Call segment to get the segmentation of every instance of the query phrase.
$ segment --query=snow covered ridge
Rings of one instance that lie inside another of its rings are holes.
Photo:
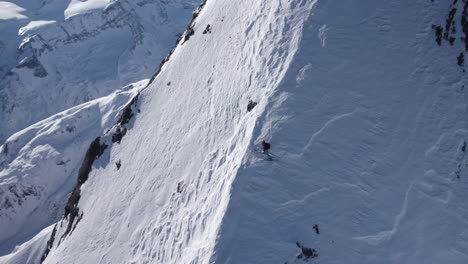
[[[76,0],[72,0],[67,8],[64,13],[65,17],[65,19],[67,19],[75,15],[86,13],[92,11],[90,10],[98,9],[102,9],[108,6],[112,1],[108,0],[92,0],[84,1]]]
[[[0,63],[0,119],[5,121],[0,125],[0,143],[10,135],[32,124],[71,107],[112,93],[114,87],[120,87],[147,78],[153,74],[158,64],[167,54],[174,42],[187,24],[198,0],[180,0],[162,3],[155,0],[130,1],[126,0],[112,1],[71,1],[67,7],[66,2],[57,1],[36,3],[17,3],[25,5],[27,18],[18,22],[10,21],[0,26],[2,37],[0,45],[0,52],[4,58]],[[73,10],[73,15],[64,19],[63,10]]]
[[[75,107],[53,116],[13,135],[1,147],[0,162],[0,247],[4,251],[9,245],[17,243],[34,234],[62,216],[65,205],[65,198],[73,187],[83,156],[89,143],[98,135],[115,124],[125,107],[149,81],[145,80],[126,87],[110,95]]]

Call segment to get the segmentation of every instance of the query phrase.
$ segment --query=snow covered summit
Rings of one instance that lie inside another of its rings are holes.
[[[467,3],[463,1],[437,2],[417,0],[411,2],[362,0],[336,1],[279,0],[275,1],[217,1],[207,0],[159,73],[146,88],[125,107],[117,123],[91,143],[79,172],[79,179],[66,205],[64,218],[3,259],[16,263],[21,257],[32,256],[36,262],[40,256],[45,263],[370,263],[467,263],[468,243],[466,189],[468,185],[468,133],[465,65],[458,58],[465,53]],[[266,161],[258,149],[261,140],[271,141],[273,161]],[[41,243],[47,250],[39,256],[36,249]]]

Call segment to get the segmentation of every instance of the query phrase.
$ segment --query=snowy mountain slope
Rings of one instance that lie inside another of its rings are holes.
[[[181,0],[166,2],[151,0],[129,1],[125,0],[113,1],[92,0],[88,1],[74,1],[33,1],[26,3],[22,1],[13,1],[16,5],[26,10],[21,12],[23,19],[11,19],[0,22],[0,53],[4,59],[0,64],[0,102],[2,106],[0,113],[0,119],[4,121],[0,128],[0,144],[12,134],[32,124],[71,107],[112,93],[114,89],[147,78],[153,73],[191,17],[191,13],[199,1],[191,0]]]
[[[0,263],[8,263],[29,264],[40,263],[40,260],[46,246],[48,240],[53,231],[53,226],[49,226],[41,231],[35,236],[31,239],[23,244],[16,247],[12,253],[4,256],[0,257]]]
[[[316,263],[468,263],[468,252],[466,190],[468,186],[468,157],[465,150],[468,137],[466,75],[454,60],[460,50],[448,46],[438,47],[430,24],[443,22],[450,3],[423,1],[318,1],[306,23],[296,57],[256,127],[252,144],[267,138],[273,142],[272,152],[277,161],[266,164],[256,161],[257,153],[249,153],[233,184],[232,197],[219,234],[214,263],[304,263],[296,257],[302,252],[296,244],[317,250]],[[318,225],[320,234],[316,234],[313,225]],[[463,45],[457,40],[456,47]]]
[[[7,140],[1,148],[0,157],[0,248],[3,254],[11,251],[14,246],[29,239],[45,227],[58,220],[62,216],[67,196],[75,184],[79,166],[88,146],[95,138],[113,125],[121,114],[122,110],[147,83],[147,80],[127,87],[108,96],[88,102],[53,116],[15,134]]]
[[[247,11],[253,4],[242,1],[222,2],[208,1],[197,20],[194,28],[195,34],[180,44],[157,78],[141,95],[136,108],[142,110],[130,124],[131,128],[120,144],[109,145],[109,134],[102,137],[99,143],[108,146],[96,162],[81,190],[78,205],[79,211],[71,224],[67,219],[72,219],[71,214],[62,222],[57,225],[56,235],[51,239],[54,243],[44,263],[82,262],[105,263],[207,263],[211,257],[219,225],[229,198],[230,183],[233,179],[246,151],[252,130],[255,125],[255,115],[245,113],[245,107],[249,97],[257,99],[266,98],[279,81],[293,56],[303,19],[307,17],[310,3],[305,5],[293,5],[285,1],[275,4],[257,3],[253,12],[236,12],[240,8]],[[283,12],[296,26],[292,27],[278,18]],[[209,23],[212,33],[202,33]],[[121,160],[120,170],[113,164]],[[77,251],[76,247],[81,247],[86,256]],[[191,69],[198,69],[192,75]],[[245,37],[252,36],[253,40]]]
[[[240,1],[208,1],[157,77],[124,112],[117,125],[95,140],[89,149],[82,165],[79,180],[67,204],[65,217],[53,229],[44,263],[306,263],[313,248],[319,256],[309,262],[326,263],[465,263],[468,257],[466,225],[468,210],[466,206],[467,168],[466,142],[468,129],[464,66],[459,66],[455,61],[462,43],[438,46],[432,25],[442,23],[454,2],[349,0],[345,1],[318,0],[314,1],[290,0],[248,2]],[[263,155],[255,150],[262,139],[271,140],[274,162],[262,161]],[[26,257],[39,237],[20,248],[26,253],[15,256]],[[245,110],[249,99],[259,103],[250,113]]]

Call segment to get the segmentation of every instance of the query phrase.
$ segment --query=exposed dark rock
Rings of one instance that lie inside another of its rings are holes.
[[[117,123],[116,131],[113,133],[112,138],[112,142],[121,144],[120,143],[122,139],[126,134],[128,129],[123,126],[128,123],[134,115],[133,112],[132,107],[136,104],[138,100],[139,94],[137,94],[124,109],[123,108],[122,114],[118,120]]]
[[[18,49],[18,53],[25,56],[39,56],[45,52],[46,51],[51,51],[53,50],[52,46],[51,46],[38,34],[26,39],[26,41],[22,43]]]
[[[66,229],[57,244],[59,245],[62,239],[73,232],[77,225],[83,217],[84,213],[79,211],[78,203],[81,197],[81,187],[87,180],[92,169],[92,166],[95,160],[99,158],[104,152],[108,146],[104,143],[101,144],[101,137],[97,137],[89,146],[82,164],[79,170],[77,182],[71,194],[65,207],[64,219],[68,218]],[[113,143],[118,142],[119,144],[124,135],[125,136],[127,129],[125,126],[131,119],[134,115],[132,112],[132,108],[138,101],[139,94],[137,94],[123,110],[121,115],[118,120],[116,126],[117,126],[116,130],[111,137]],[[120,169],[121,165],[120,159],[116,164],[117,169]],[[48,250],[43,254],[44,260],[48,253]],[[107,134],[110,130],[106,132]]]
[[[16,103],[6,102],[2,105],[2,109],[3,111],[8,113],[12,113],[16,107]]]
[[[247,111],[250,112],[257,104],[257,102],[253,102],[252,100],[249,100],[247,107]]]
[[[441,46],[443,40],[447,41],[451,45],[453,46],[458,37],[464,44],[464,51],[467,52],[468,50],[468,0],[463,0],[461,4],[456,0],[454,0],[451,5],[447,15],[445,19],[445,25],[444,27],[432,24],[432,27],[435,32],[435,39],[438,45]],[[462,29],[461,36],[457,36],[456,20],[458,20],[458,16],[456,15],[458,10],[461,10],[460,20]],[[462,51],[457,58],[457,64],[460,66],[464,66],[464,55]],[[465,72],[465,69],[462,71]]]
[[[36,56],[30,56],[32,57],[27,57],[20,61],[20,63],[15,67],[18,68],[23,68],[25,67],[30,69],[34,69],[34,76],[42,78],[47,76],[48,74],[44,67],[42,65],[39,61]]]
[[[316,223],[313,227],[314,231],[315,229],[316,234],[320,234],[318,225]]]
[[[190,25],[187,29],[185,33],[184,42],[184,43],[188,41],[192,35],[193,36],[195,33],[193,26],[195,25]]]
[[[464,66],[464,55],[462,51],[459,56],[457,58],[457,64],[460,66]]]
[[[76,226],[79,221],[83,218],[83,212],[79,213],[78,203],[80,199],[81,186],[87,180],[93,164],[96,159],[103,154],[103,153],[108,146],[100,143],[101,137],[97,137],[90,145],[88,149],[81,167],[80,168],[77,183],[71,194],[65,207],[65,213],[63,219],[68,218],[67,227],[60,240],[70,234]],[[122,138],[126,133],[126,128],[123,126],[128,123],[134,115],[132,112],[132,106],[136,104],[138,98],[138,94],[124,109],[116,125],[117,125],[116,131],[112,136],[112,142],[120,142]],[[164,64],[168,61],[178,45],[182,40],[184,35],[181,35],[177,40],[175,45],[166,58],[161,61],[158,71],[154,74],[146,87],[148,87],[160,73]],[[193,28],[195,24],[194,21],[205,5],[208,0],[204,0],[202,4],[197,9],[193,14],[193,18],[190,24],[188,25],[185,36],[189,35],[189,37],[194,34]],[[42,263],[50,252],[49,244],[51,248],[55,239],[56,233],[55,229],[49,240],[48,247],[41,258]],[[117,168],[120,168],[121,164],[120,159],[116,164]],[[60,221],[60,228],[65,223]],[[107,12],[112,8],[106,8]],[[73,41],[73,35],[69,38]],[[56,242],[60,246],[60,241]],[[115,6],[110,7],[115,8]]]
[[[65,207],[64,218],[68,218],[68,223],[67,228],[62,236],[62,238],[68,235],[72,229],[75,219],[80,215],[78,205],[81,195],[81,187],[87,180],[90,172],[91,172],[94,161],[100,156],[101,156],[107,147],[107,145],[103,143],[102,145],[100,142],[100,137],[97,137],[90,145],[87,151],[84,159],[79,171],[77,182],[71,194]]]
[[[8,154],[9,151],[8,146],[8,142],[5,142],[2,148],[2,153],[7,154]]]
[[[34,186],[24,186],[20,185],[19,189],[17,185],[11,185],[8,187],[8,191],[15,197],[14,202],[20,205],[22,205],[28,198],[30,196],[40,197],[41,193],[39,189],[38,189]],[[0,212],[1,210],[3,208],[0,208]]]
[[[127,129],[125,128],[121,128],[120,126],[118,127],[117,127],[116,131],[112,136],[112,142],[115,143],[117,143],[116,142],[120,144],[120,143],[122,139],[126,134],[127,133]]]
[[[183,183],[185,182],[182,181],[178,183],[177,187],[177,191],[178,193],[182,193],[183,191],[183,186],[184,188]]]
[[[75,129],[75,127],[73,126],[66,126],[65,130],[70,133],[74,131]]]
[[[317,257],[318,255],[316,252],[316,250],[312,248],[305,247],[298,242],[296,242],[296,244],[301,250],[301,255],[300,253],[297,257],[297,259],[303,259],[307,261],[308,259]]]
[[[446,19],[445,31],[444,35],[444,39],[448,41],[453,45],[455,38],[450,36],[451,28],[452,25],[454,25],[454,20],[453,22],[457,9],[458,8],[452,8],[448,15]]]
[[[1,208],[2,210],[5,209],[13,208],[13,204],[10,201],[8,197],[6,197],[5,200],[1,206],[0,210]]]
[[[210,24],[208,24],[202,34],[205,34],[210,33],[211,35],[211,28]]]
[[[46,69],[42,67],[42,65],[39,66],[41,67],[37,67],[34,71],[34,76],[41,78],[43,78],[47,76],[48,74],[49,73],[45,70]]]
[[[465,47],[465,51],[468,51],[468,1],[466,0],[464,0],[463,12],[462,13],[461,22],[462,32],[464,33],[464,37],[461,39],[464,40]]]
[[[70,234],[73,232],[78,224],[82,219],[84,215],[84,214],[82,211],[81,214],[79,214],[75,223],[73,226],[71,231]]]
[[[459,179],[461,178],[462,167],[462,163],[463,162],[459,163],[456,170],[455,171],[456,178]],[[463,154],[461,156],[461,160],[465,160],[466,150],[467,144],[465,140],[462,145],[461,150]],[[468,161],[464,161],[466,162],[465,167],[468,166]]]
[[[41,262],[42,264],[48,255],[53,245],[55,239],[57,227],[57,224],[55,224],[54,228],[50,237],[48,241],[47,240],[46,248],[44,252],[41,257]]]
[[[137,94],[132,100],[123,110],[122,114],[118,120],[118,124],[121,126],[128,123],[133,116],[132,110],[132,106],[136,104],[138,100],[139,94]]]
[[[432,26],[433,30],[434,28],[435,33],[436,41],[439,46],[441,46],[443,32],[443,28],[441,26],[433,25]]]

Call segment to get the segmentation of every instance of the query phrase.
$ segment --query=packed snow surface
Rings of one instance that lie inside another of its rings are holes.
[[[111,144],[118,127],[105,131],[98,142],[107,148],[93,161],[92,169],[80,190],[76,218],[68,215],[54,226],[44,263],[259,263],[399,263],[447,263],[462,264],[468,262],[468,204],[466,192],[468,185],[468,105],[465,65],[457,65],[456,58],[464,48],[459,34],[453,44],[437,45],[433,24],[445,23],[447,13],[454,5],[463,6],[464,2],[415,0],[410,2],[362,0],[337,1],[327,0],[307,1],[303,0],[253,1],[234,0],[230,1],[208,1],[154,81],[134,99],[125,136],[117,143]],[[17,248],[18,254],[4,257],[14,264],[29,256],[37,256],[34,250],[41,243],[44,232]],[[266,161],[258,146],[262,140],[271,141],[273,161]],[[258,104],[249,113],[246,109],[249,99]],[[313,249],[319,254],[315,259],[308,258]]]
[[[0,20],[19,19],[24,19],[28,18],[25,15],[21,14],[25,9],[13,3],[4,1],[0,1]]]

